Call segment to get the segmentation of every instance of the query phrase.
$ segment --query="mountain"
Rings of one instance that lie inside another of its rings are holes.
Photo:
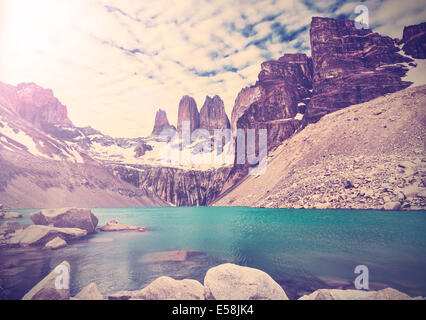
[[[426,85],[407,89],[360,104],[348,107],[327,115],[314,124],[310,124],[300,132],[294,135],[270,154],[270,159],[266,172],[259,176],[249,176],[215,202],[214,206],[246,206],[276,208],[316,208],[320,209],[333,208],[362,209],[424,209],[426,196],[426,182],[424,174],[426,170],[425,144],[426,138],[426,116],[424,110],[426,103]]]
[[[166,112],[163,110],[159,109],[156,114],[152,135],[159,135],[165,130],[176,130],[176,128],[170,125],[167,116]]]
[[[189,122],[190,128],[189,128],[191,135],[194,130],[199,128],[200,124],[200,116],[198,110],[197,105],[195,101],[192,97],[186,95],[182,97],[179,103],[178,113],[177,130],[180,133],[182,133],[183,127],[182,129],[183,122]]]
[[[200,128],[205,129],[209,131],[212,136],[215,129],[230,129],[230,124],[229,119],[225,111],[224,103],[221,98],[216,94],[212,99],[207,95],[204,104],[200,111]]]
[[[408,55],[414,58],[421,59],[426,59],[426,22],[425,22],[418,25],[414,25],[405,27],[403,33],[403,37],[400,43],[403,45],[402,50]]]

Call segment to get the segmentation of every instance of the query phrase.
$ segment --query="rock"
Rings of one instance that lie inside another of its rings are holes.
[[[22,214],[14,212],[4,212],[1,217],[3,219],[15,219],[22,218]]]
[[[144,155],[147,151],[151,151],[153,150],[152,146],[148,144],[143,141],[140,141],[136,147],[135,150],[135,158],[138,158]]]
[[[392,202],[389,202],[385,203],[384,208],[384,210],[389,211],[397,211],[401,209],[401,203],[396,201]]]
[[[143,256],[139,261],[143,263],[149,263],[170,262],[180,262],[185,261],[190,257],[197,255],[201,255],[202,253],[203,252],[193,251],[180,250],[178,251],[167,251],[150,253]]]
[[[76,296],[71,299],[73,300],[104,300],[104,298],[98,289],[95,283],[92,282],[80,291]]]
[[[85,230],[89,233],[94,233],[98,222],[97,217],[92,213],[90,209],[76,208],[63,208],[59,209],[48,209],[33,213],[30,216],[31,220],[37,225],[48,225],[52,224],[58,228],[77,228]]]
[[[40,129],[47,131],[56,125],[66,127],[74,127],[68,116],[66,106],[62,105],[57,98],[54,97],[52,90],[43,88],[33,83],[23,83],[13,86],[0,83],[0,96],[4,96],[0,100],[0,104],[4,105],[18,113],[21,117],[30,122],[35,126]]]
[[[165,130],[176,130],[176,128],[175,127],[170,125],[168,121],[167,115],[165,111],[161,109],[159,109],[156,114],[152,135],[156,135],[157,136],[161,134]]]
[[[189,279],[179,280],[175,280],[169,277],[162,276],[154,281],[145,288],[137,291],[121,291],[111,295],[107,298],[110,300],[127,300],[131,299],[152,300],[204,300],[204,287],[198,281]]]
[[[22,230],[24,228],[17,222],[4,222],[0,227],[0,235],[6,235],[12,233],[13,233],[18,230]]]
[[[239,93],[235,101],[234,108],[233,106],[231,117],[231,127],[234,132],[237,127],[237,121],[244,113],[250,105],[261,97],[261,90],[259,85],[255,86],[243,88]]]
[[[349,290],[331,289],[320,289],[308,295],[303,296],[298,300],[411,300],[412,298],[405,294],[394,289],[390,288],[386,288],[378,291],[368,291],[348,289]]]
[[[57,249],[62,248],[66,246],[67,246],[67,242],[61,238],[59,237],[57,237],[46,243],[45,248],[50,249]]]
[[[69,287],[69,282],[70,266],[68,262],[64,261],[59,265],[49,274],[28,292],[21,300],[67,300],[70,298]],[[68,272],[68,279],[67,277],[64,272]],[[63,277],[63,281],[57,277]]]
[[[279,284],[274,281],[270,276],[263,271],[247,267],[239,266],[231,263],[227,263],[215,267],[208,270],[204,280],[204,295],[207,300],[289,300],[286,294]]]
[[[225,111],[224,104],[222,100],[219,96],[215,95],[212,99],[207,95],[204,104],[200,111],[200,128],[205,129],[209,131],[212,136],[215,129],[230,129],[230,124],[229,119]]]
[[[190,133],[199,128],[200,124],[200,117],[195,100],[191,97],[185,95],[180,101],[179,105],[178,114],[177,131],[182,134],[182,122],[190,122]]]
[[[36,225],[31,225],[23,230],[19,230],[13,234],[11,238],[6,241],[7,244],[12,245],[28,246],[31,245],[44,245],[53,239],[57,237],[63,238],[67,241],[70,241],[81,238],[87,235],[87,231],[82,229],[74,228],[58,228],[50,226]]]
[[[313,95],[307,108],[306,119],[310,122],[315,122],[325,114],[353,105],[368,101],[392,92],[398,91],[408,87],[411,83],[400,80],[408,70],[404,65],[398,63],[411,62],[410,58],[398,54],[399,49],[393,39],[375,33],[368,29],[355,29],[354,21],[338,19],[313,17],[310,30],[312,58],[314,66],[313,83]]]
[[[404,44],[403,49],[406,54],[411,56],[417,59],[426,59],[426,22],[417,25],[413,25],[404,27],[403,36],[401,43]]]
[[[116,221],[118,220],[112,220],[109,222],[104,226],[99,229],[102,231],[137,231],[142,232],[147,230],[147,228],[145,227],[136,226],[120,224]]]

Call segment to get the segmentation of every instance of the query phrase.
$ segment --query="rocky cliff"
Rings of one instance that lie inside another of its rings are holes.
[[[190,122],[190,133],[199,128],[200,124],[200,116],[198,110],[197,105],[195,101],[192,97],[186,95],[182,97],[179,103],[178,116],[177,127],[177,131],[182,134],[182,126],[183,122]]]
[[[175,130],[175,127],[170,125],[167,116],[166,112],[163,110],[159,109],[156,114],[152,135],[159,135],[165,130],[172,129],[170,130]]]
[[[230,129],[230,124],[229,119],[225,111],[224,104],[222,100],[219,96],[215,95],[212,99],[208,96],[207,96],[203,105],[200,111],[200,128],[205,129],[209,131],[212,136],[215,129]]]
[[[418,25],[414,25],[405,27],[403,33],[403,37],[401,41],[403,45],[403,49],[405,53],[417,59],[426,59],[426,22],[425,22]]]
[[[261,97],[261,91],[260,86],[256,85],[255,86],[247,87],[243,88],[239,93],[235,101],[231,116],[231,127],[233,131],[237,128],[237,121],[244,113],[250,105]]]
[[[407,87],[412,83],[400,80],[408,70],[407,66],[402,63],[410,63],[412,60],[398,53],[400,49],[397,45],[395,40],[378,34],[369,29],[356,29],[353,21],[314,17],[312,20],[310,32],[312,57],[314,69],[313,74],[313,93],[312,98],[308,106],[306,118],[308,122],[316,121],[324,115],[348,106],[368,101],[385,94],[395,92]]]

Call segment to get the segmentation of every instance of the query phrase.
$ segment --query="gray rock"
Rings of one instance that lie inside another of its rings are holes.
[[[88,285],[79,292],[76,296],[71,299],[73,300],[104,300],[104,298],[98,289],[95,283],[91,283]]]
[[[69,287],[57,278],[61,276],[62,272],[68,270],[68,276],[70,271],[70,266],[68,262],[64,261],[28,292],[21,300],[67,300],[70,298]]]
[[[121,291],[111,295],[107,298],[110,300],[128,300],[132,299],[149,300],[204,300],[204,288],[201,283],[195,280],[188,279],[178,280],[163,276],[158,278],[142,290],[132,291]]]
[[[289,300],[285,292],[278,283],[277,283],[267,274],[260,270],[236,265],[230,263],[226,263],[213,268],[209,269],[204,280],[204,294],[206,299],[211,300]]]
[[[298,300],[409,300],[413,299],[409,296],[392,288],[388,288],[377,291],[372,291],[354,290],[350,289],[346,290],[334,289],[320,289],[308,295],[303,296]]]
[[[87,231],[82,229],[74,228],[58,228],[50,226],[32,225],[23,230],[19,230],[13,234],[11,238],[7,240],[7,244],[12,245],[28,246],[29,245],[43,245],[47,243],[51,240],[57,237],[61,237],[67,241],[74,240],[83,237],[87,235]]]
[[[60,209],[48,209],[33,213],[30,216],[31,220],[37,225],[48,225],[53,224],[53,226],[60,228],[77,228],[85,230],[89,233],[94,233],[98,222],[97,217],[92,213],[90,209],[78,208],[62,208]]]
[[[23,229],[23,225],[22,227],[18,222],[4,222],[0,227],[0,235],[7,235],[7,234],[16,232],[18,230]]]
[[[15,212],[4,212],[0,217],[0,218],[5,219],[15,219],[22,218],[22,214]]]
[[[389,202],[385,203],[384,208],[383,206],[384,210],[391,211],[397,211],[401,209],[401,205],[400,202],[399,202],[393,201],[395,202]]]
[[[59,237],[57,237],[46,243],[45,248],[50,249],[57,249],[62,248],[66,246],[67,246],[67,242],[61,238]]]

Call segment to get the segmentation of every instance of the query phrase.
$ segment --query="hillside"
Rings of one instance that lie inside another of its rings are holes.
[[[377,209],[397,209],[400,202],[402,209],[424,209],[426,193],[426,156],[425,152],[426,130],[426,116],[425,112],[426,98],[426,85],[407,89],[337,111],[325,116],[315,124],[311,124],[285,142],[270,155],[266,173],[259,176],[248,176],[237,186],[213,204],[217,206],[246,206],[276,208],[330,208]]]

